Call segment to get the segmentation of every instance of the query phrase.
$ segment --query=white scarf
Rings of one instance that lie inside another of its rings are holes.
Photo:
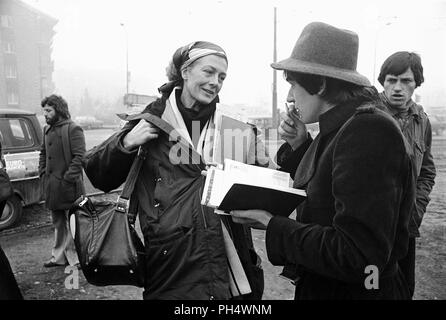
[[[213,143],[215,124],[215,113],[207,123],[202,131],[196,149],[194,146],[191,138],[177,105],[175,94],[172,94],[168,101],[166,101],[166,108],[161,118],[174,127],[179,134],[189,143],[191,147],[199,153],[202,159],[205,164],[212,161]],[[222,226],[224,242],[228,260],[228,269],[230,284],[231,296],[237,296],[250,293],[251,289],[248,280],[233,242],[233,241],[222,221]]]

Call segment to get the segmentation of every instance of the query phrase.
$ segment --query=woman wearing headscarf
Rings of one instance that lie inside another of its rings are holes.
[[[229,235],[236,250],[245,275],[244,279],[249,282],[251,294],[239,295],[248,299],[260,299],[263,291],[263,272],[253,247],[250,229],[234,223],[229,219],[220,216],[211,209],[200,204],[205,179],[202,173],[210,162],[214,119],[219,93],[226,77],[228,62],[226,54],[222,48],[212,43],[201,41],[177,49],[167,70],[169,82],[160,88],[161,97],[146,107],[142,114],[147,113],[161,117],[163,123],[175,129],[169,134],[143,119],[129,121],[121,131],[97,148],[87,152],[84,163],[85,171],[95,187],[105,191],[113,190],[123,183],[140,146],[144,146],[147,153],[131,199],[139,204],[138,214],[146,249],[146,281],[143,297],[147,299],[227,299],[237,295],[231,288],[226,247]],[[177,151],[187,149],[186,158],[177,156]],[[260,159],[252,158],[252,164],[258,164]],[[263,164],[268,164],[266,159],[262,159]]]
[[[295,220],[259,210],[236,211],[232,213],[235,221],[266,230],[266,247],[269,260],[275,265],[284,265],[284,274],[296,283],[295,299],[409,299],[409,289],[397,262],[406,254],[408,246],[408,222],[414,199],[414,184],[409,150],[397,123],[380,108],[376,89],[371,87],[368,79],[357,72],[358,36],[351,31],[339,29],[323,23],[315,22],[305,27],[294,48],[290,58],[273,64],[273,68],[284,71],[284,77],[291,87],[287,99],[290,106],[288,114],[282,122],[279,131],[286,142],[279,150],[277,159],[281,169],[290,172],[294,180],[294,187],[307,190],[307,198],[297,209],[297,215]],[[319,122],[320,131],[314,140],[308,135],[305,124]]]

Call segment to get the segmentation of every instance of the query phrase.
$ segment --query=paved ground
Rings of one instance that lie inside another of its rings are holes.
[[[88,284],[80,271],[79,278],[79,288],[67,289],[65,284],[67,276],[72,275],[64,273],[64,267],[47,269],[42,266],[43,262],[48,259],[53,238],[53,231],[49,224],[51,218],[41,204],[25,209],[24,217],[20,225],[13,229],[0,232],[0,244],[9,258],[20,287],[26,299],[72,300],[113,299],[119,299],[134,300],[141,299],[141,289],[130,287],[115,286],[105,287],[96,287]],[[416,271],[417,283],[415,295],[415,299],[446,299],[446,180],[446,137],[434,137],[433,151],[438,173],[431,201],[421,229],[422,236],[417,243],[417,262]],[[279,300],[288,300],[293,298],[293,286],[287,281],[277,276],[281,272],[281,267],[274,267],[267,261],[264,240],[264,231],[253,231],[253,237],[256,248],[262,258],[265,275],[265,286],[264,299]]]

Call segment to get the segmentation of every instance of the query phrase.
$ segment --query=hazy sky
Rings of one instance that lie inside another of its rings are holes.
[[[446,1],[433,0],[413,1],[349,1],[345,0],[327,1],[309,0],[271,1],[223,0],[156,1],[140,0],[24,0],[29,4],[58,19],[53,47],[53,58],[55,62],[54,78],[58,92],[69,97],[79,96],[87,87],[92,95],[113,98],[125,93],[126,77],[126,32],[128,36],[129,66],[131,73],[130,91],[143,94],[157,94],[157,88],[166,81],[165,68],[175,49],[195,40],[205,40],[217,43],[225,49],[229,58],[228,76],[220,95],[221,101],[227,104],[242,104],[267,108],[271,105],[272,71],[270,64],[273,60],[273,8],[277,6],[278,22],[277,54],[279,60],[287,58],[304,26],[311,21],[322,21],[338,27],[352,30],[359,34],[360,42],[358,70],[372,81],[378,76],[380,66],[386,57],[396,51],[403,50],[415,51],[421,54],[425,72],[425,83],[418,91],[424,104],[446,104]],[[284,103],[288,87],[278,72],[278,86],[279,107]],[[376,72],[372,71],[376,60]],[[377,89],[382,89],[376,80]]]

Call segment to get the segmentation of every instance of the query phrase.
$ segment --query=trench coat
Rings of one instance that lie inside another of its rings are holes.
[[[69,209],[75,200],[85,193],[83,182],[82,159],[85,153],[85,138],[82,128],[68,119],[60,121],[53,125],[44,127],[43,138],[39,160],[39,173],[42,180],[44,197],[47,208],[51,210],[65,210]],[[64,132],[68,134],[64,138]],[[63,128],[68,126],[68,130]]]

